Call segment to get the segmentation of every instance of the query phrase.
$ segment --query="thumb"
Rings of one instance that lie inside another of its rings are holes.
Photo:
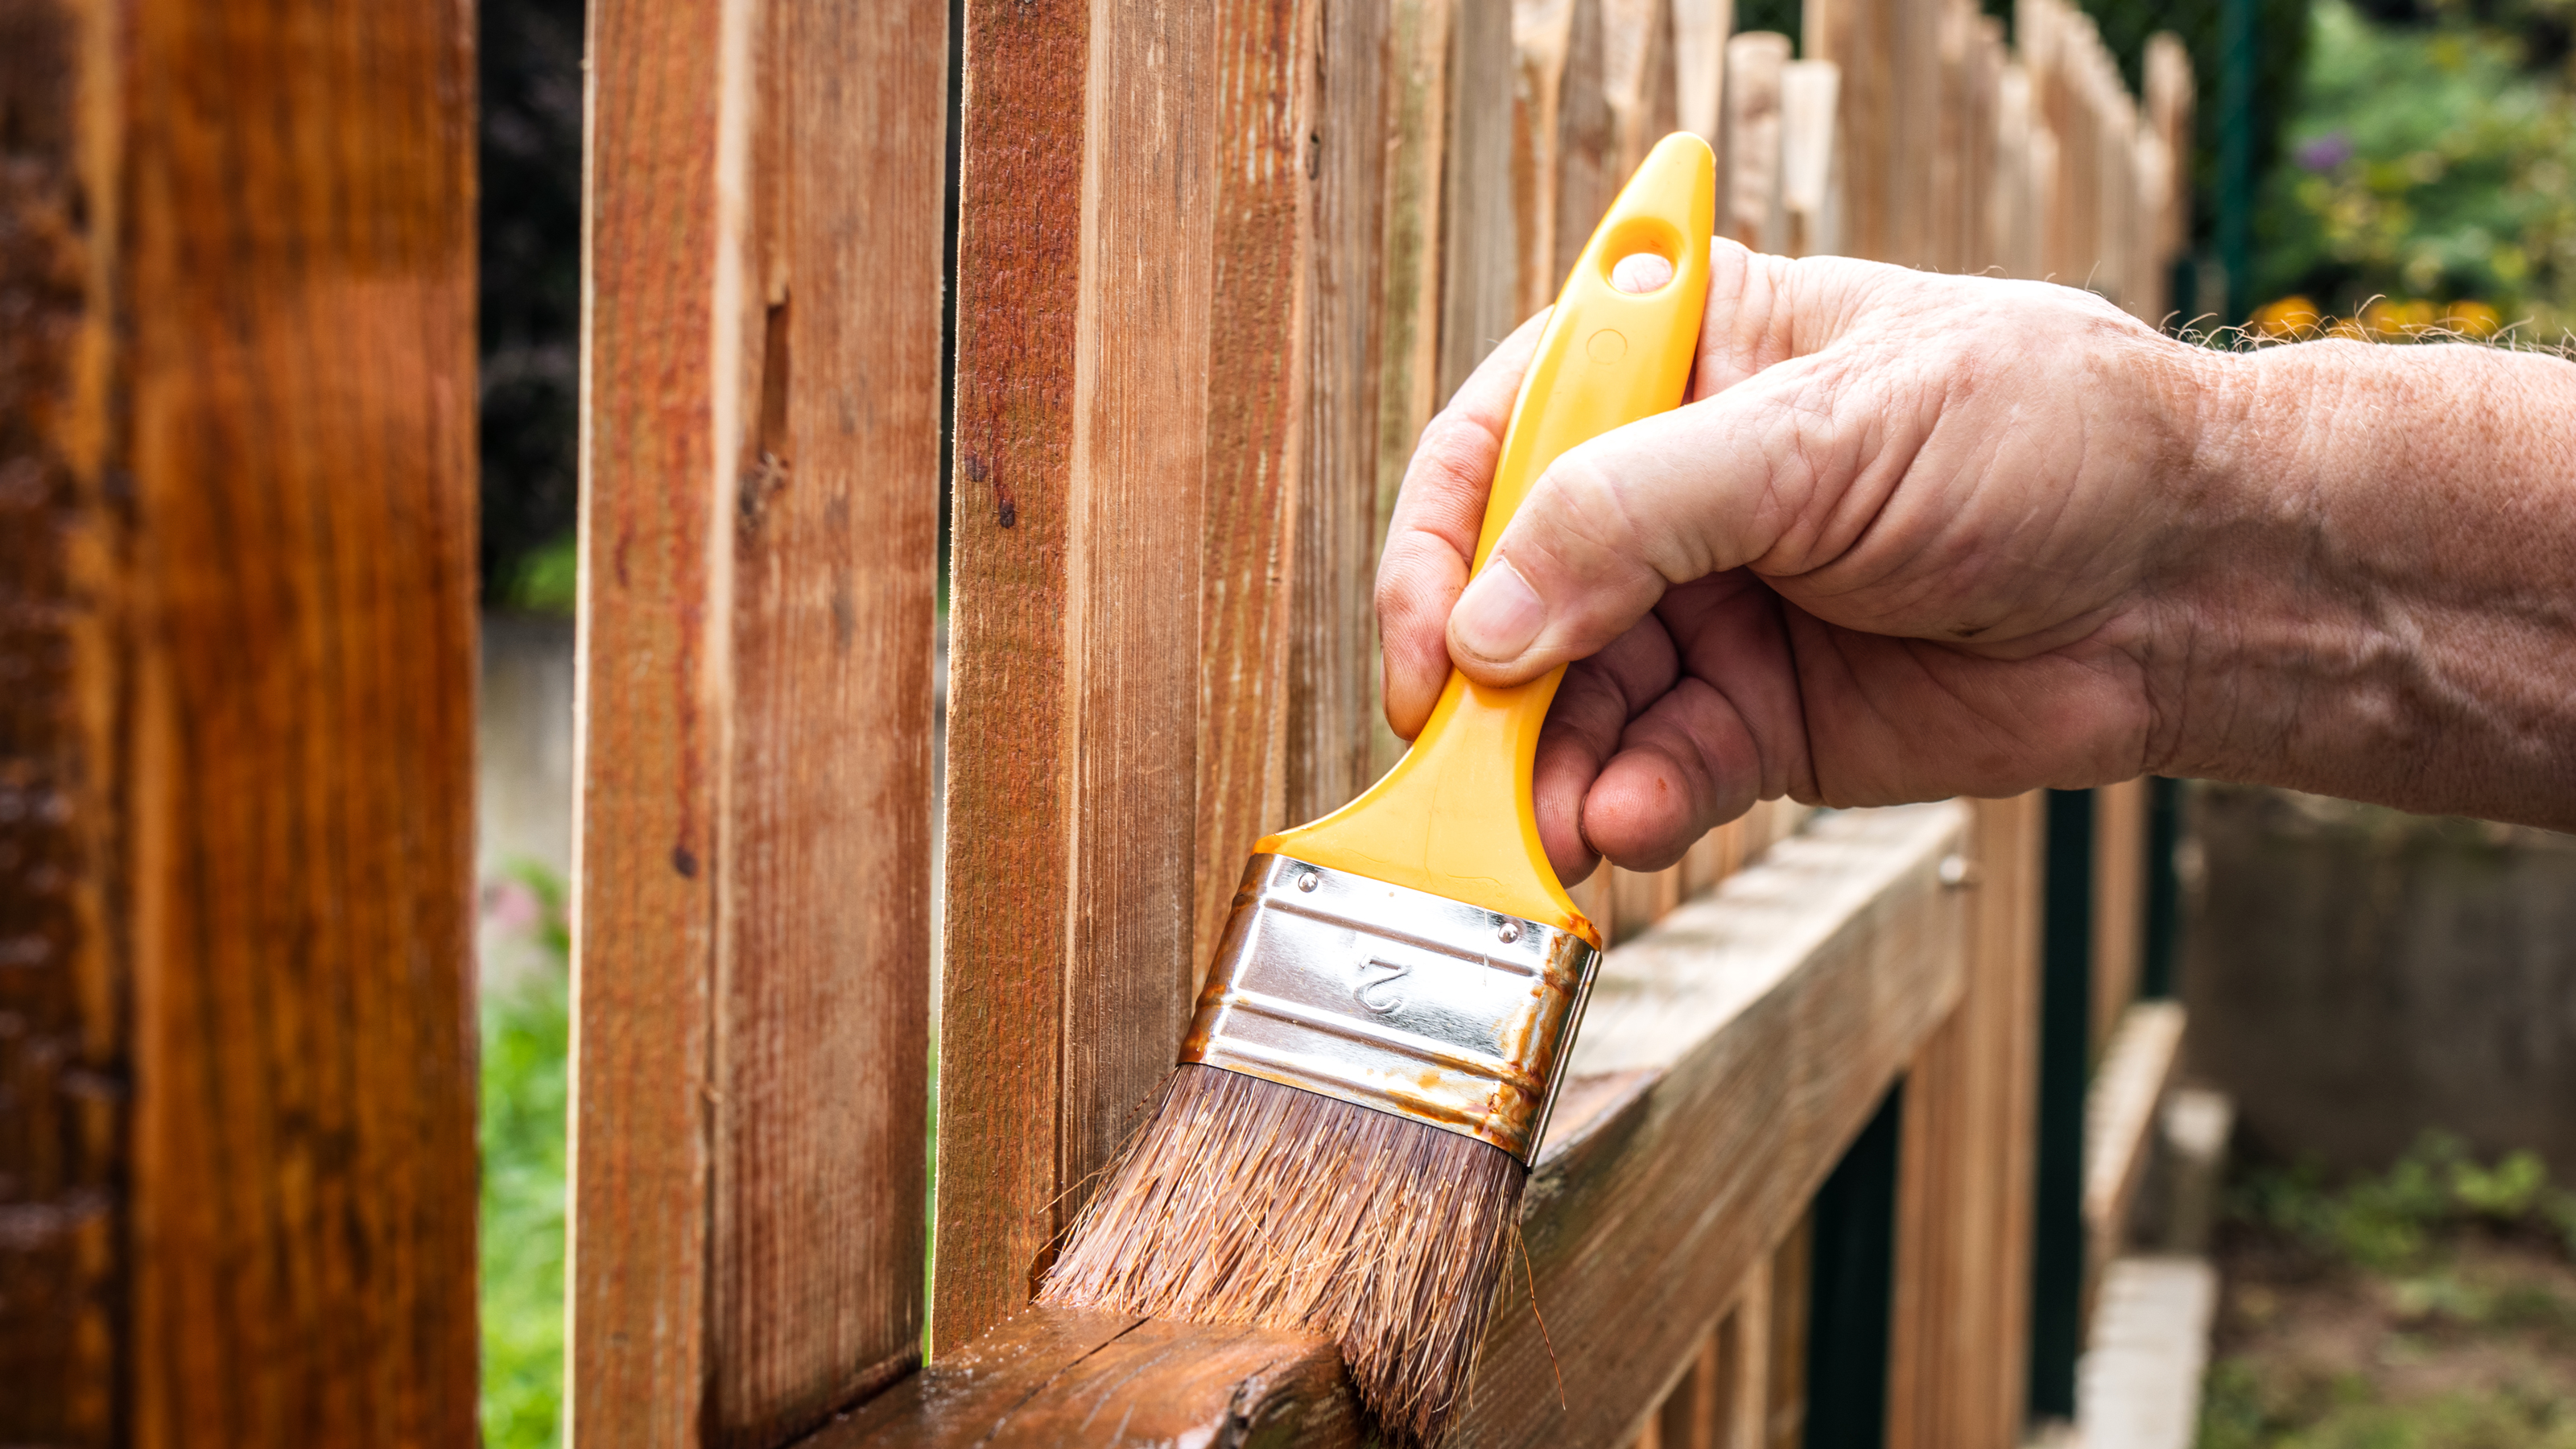
[[[1510,685],[1596,652],[1651,610],[1668,587],[1761,559],[1795,528],[1826,473],[1847,472],[1857,430],[1837,423],[1833,399],[1844,387],[1841,369],[1817,358],[1854,327],[1893,269],[1836,257],[1797,261],[1758,254],[1720,238],[1712,244],[1710,286],[1693,389],[1701,400],[1613,431],[1561,455],[1526,496],[1485,569],[1471,582],[1448,619],[1448,650],[1457,667],[1480,683]]]
[[[1863,470],[1871,413],[1842,365],[1810,356],[1779,364],[1709,399],[1614,430],[1563,454],[1537,482],[1448,619],[1448,644],[1458,668],[1481,684],[1513,684],[1597,652],[1652,610],[1668,588],[1748,564],[1765,573],[1801,573],[1845,485]]]

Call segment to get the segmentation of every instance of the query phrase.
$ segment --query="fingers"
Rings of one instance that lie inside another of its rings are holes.
[[[1711,243],[1711,287],[1691,403],[1592,440],[1559,458],[1533,488],[1497,548],[1494,563],[1464,591],[1450,620],[1448,649],[1457,666],[1483,683],[1516,683],[1596,650],[1641,618],[1669,586],[1757,560],[1796,525],[1801,513],[1867,457],[1871,418],[1845,395],[1871,383],[1818,356],[1911,274],[1843,259],[1790,260],[1756,254],[1723,239]]]
[[[1813,794],[1798,683],[1779,599],[1757,580],[1738,571],[1677,588],[1652,615],[1600,654],[1570,668],[1542,742],[1535,782],[1543,835],[1560,869],[1588,873],[1597,854],[1635,871],[1660,869],[1679,859],[1707,830],[1743,814],[1757,799]],[[1639,644],[1646,639],[1658,646],[1651,656]]]
[[[1569,451],[1541,477],[1501,538],[1493,563],[1464,590],[1449,618],[1448,651],[1460,669],[1479,682],[1510,685],[1591,653],[1635,624],[1672,586],[1772,558],[1778,546],[1829,522],[1855,480],[1890,451],[1879,381],[1812,356],[1779,363],[1711,398],[1632,424]]]
[[[1391,729],[1410,741],[1425,724],[1451,669],[1444,633],[1448,614],[1466,585],[1497,457],[1513,403],[1546,316],[1544,312],[1528,320],[1492,352],[1424,429],[1392,513],[1376,580],[1375,603],[1382,645],[1385,712]]]

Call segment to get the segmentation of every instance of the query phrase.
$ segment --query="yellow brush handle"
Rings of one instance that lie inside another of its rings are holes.
[[[1480,571],[1528,490],[1559,455],[1583,441],[1681,403],[1693,364],[1708,287],[1709,243],[1714,221],[1714,163],[1708,147],[1695,136],[1678,132],[1659,143],[1617,199],[1576,263],[1538,345],[1510,419],[1473,562]],[[1576,932],[1599,946],[1599,934],[1567,897],[1541,845],[1533,804],[1532,767],[1541,725],[1564,672],[1561,668],[1523,686],[1488,689],[1453,671],[1425,728],[1403,760],[1358,799],[1319,821],[1263,839],[1255,849],[1349,871]],[[1670,260],[1674,278],[1655,292],[1637,295],[1614,290],[1610,272],[1619,259],[1644,251]]]

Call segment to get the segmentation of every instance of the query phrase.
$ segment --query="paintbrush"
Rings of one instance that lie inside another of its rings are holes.
[[[1326,1334],[1337,1340],[1360,1401],[1395,1445],[1434,1445],[1458,1409],[1602,941],[1563,889],[1541,843],[1533,807],[1531,765],[1562,668],[1520,687],[1488,689],[1453,671],[1421,736],[1386,776],[1340,811],[1256,843],[1176,1070],[1148,1119],[1077,1220],[1039,1295],[1040,1302],[1194,1321],[1250,1323]],[[1713,156],[1698,138],[1677,132],[1648,155],[1575,263],[1526,373],[1500,454],[1473,564],[1481,570],[1527,490],[1565,449],[1680,403],[1693,363],[1706,296],[1714,206]],[[1613,270],[1641,253],[1663,258],[1671,279],[1652,291],[1633,291],[1636,267]]]

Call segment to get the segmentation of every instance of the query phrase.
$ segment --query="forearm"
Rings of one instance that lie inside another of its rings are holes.
[[[2175,588],[2155,630],[2153,766],[2178,773],[2263,781],[2425,810],[2576,828],[2576,364],[2475,346],[2394,347],[2325,342],[2210,359],[2200,400],[2202,524],[2173,539]]]

